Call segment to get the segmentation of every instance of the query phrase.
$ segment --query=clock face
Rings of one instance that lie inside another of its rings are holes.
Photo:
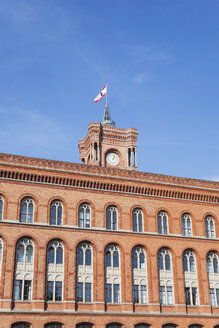
[[[110,152],[112,153],[108,153],[106,157],[106,160],[108,164],[115,166],[119,164],[119,157],[116,153]]]

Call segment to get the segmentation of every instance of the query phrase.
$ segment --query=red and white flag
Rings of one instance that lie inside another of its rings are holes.
[[[94,100],[96,104],[98,102],[106,95],[107,91],[107,85],[104,86],[104,87],[100,92]]]

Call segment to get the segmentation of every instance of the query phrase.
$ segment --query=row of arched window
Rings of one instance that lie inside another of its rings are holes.
[[[32,240],[28,238],[23,238],[17,243],[16,252],[13,298],[15,300],[23,301],[32,299],[34,268],[34,244]],[[47,251],[46,292],[46,301],[50,301],[54,302],[63,300],[64,270],[64,246],[60,240],[53,240],[48,244]],[[76,280],[76,301],[88,303],[93,301],[93,250],[91,244],[87,242],[82,242],[77,246],[76,255],[76,263],[77,267]],[[120,251],[118,245],[111,244],[106,247],[104,254],[105,260],[105,303],[121,303],[121,270]],[[148,285],[147,258],[145,250],[142,246],[135,246],[132,251],[132,277],[133,299],[133,304],[148,304]],[[166,248],[162,248],[158,251],[157,258],[159,277],[159,286],[160,304],[174,304],[174,284],[171,252]],[[190,249],[183,252],[182,260],[184,276],[185,296],[185,301],[187,305],[199,305],[199,300],[198,281],[195,254]],[[219,306],[219,275],[218,256],[216,252],[212,251],[207,254],[206,262],[208,275],[210,300],[212,306]],[[0,239],[0,268],[2,265],[3,242]]]
[[[20,216],[19,221],[22,223],[34,223],[34,203],[33,199],[29,197],[26,197],[21,200],[20,211]],[[49,221],[50,225],[62,226],[63,222],[63,205],[60,200],[56,200],[51,203],[50,208],[50,217]],[[79,206],[78,221],[78,226],[82,228],[91,228],[91,206],[87,203],[83,203]],[[118,230],[118,209],[114,206],[108,206],[106,210],[106,230]],[[132,228],[133,232],[143,232],[144,228],[143,211],[139,208],[135,208],[132,212]],[[169,232],[168,216],[167,212],[163,211],[159,211],[157,216],[158,234],[168,234]],[[192,236],[192,221],[189,213],[183,213],[181,217],[182,235],[187,237]],[[205,216],[205,232],[207,238],[216,238],[214,218],[210,215]],[[3,197],[0,196],[0,220],[4,219],[3,218]]]
[[[11,325],[11,328],[29,328],[32,326],[28,323],[23,322],[19,322]],[[61,328],[63,327],[63,323],[53,322],[44,325],[44,328]],[[92,328],[93,326],[93,324],[89,323],[80,323],[76,325],[76,328]],[[106,325],[106,328],[122,328],[123,326],[122,324],[118,323],[111,323]],[[146,323],[140,323],[135,325],[134,324],[134,328],[147,328],[151,327],[151,325]],[[170,323],[162,325],[162,328],[176,328],[178,325]],[[192,324],[187,327],[189,328],[202,328],[205,326],[198,324]],[[217,325],[213,327],[215,328],[219,328],[219,325]]]

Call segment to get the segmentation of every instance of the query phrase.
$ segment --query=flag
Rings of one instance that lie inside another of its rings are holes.
[[[104,86],[104,87],[100,92],[94,100],[96,104],[98,102],[106,95],[107,91],[107,85]]]

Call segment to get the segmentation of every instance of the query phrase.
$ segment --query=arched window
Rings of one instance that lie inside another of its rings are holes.
[[[147,272],[146,259],[146,255],[144,249],[140,247],[135,247],[132,252],[132,266],[133,286],[133,303],[144,304],[148,303],[147,302]]]
[[[53,322],[45,324],[45,326],[43,327],[48,328],[62,328],[62,324],[57,322]]]
[[[0,222],[3,218],[3,205],[4,205],[3,201],[3,197],[1,195],[0,197]]]
[[[76,325],[76,328],[92,328],[93,324],[87,323],[80,323]]]
[[[189,250],[188,250],[183,253],[183,266],[184,276],[185,292],[185,296],[186,304],[189,305],[198,305],[199,301],[198,292],[198,282],[196,266],[195,256],[193,252]]]
[[[79,227],[86,228],[90,228],[91,226],[91,210],[89,204],[85,203],[84,203],[80,205],[79,210]]]
[[[210,302],[212,306],[219,306],[219,274],[218,261],[218,257],[216,253],[214,252],[209,252],[207,255],[207,268],[208,274],[209,286]]]
[[[109,245],[105,250],[105,277],[106,275],[105,282],[105,302],[108,303],[120,303],[120,293],[121,277],[120,258],[119,253],[119,249],[114,245]]]
[[[31,198],[27,197],[23,199],[22,199],[21,203],[20,218],[20,222],[25,223],[31,223],[33,222],[34,204],[33,200]]]
[[[134,209],[132,213],[132,219],[133,231],[136,232],[143,232],[143,214],[141,209]]]
[[[139,323],[141,324],[137,324],[136,323],[135,328],[149,328],[150,326],[149,325],[144,323]]]
[[[177,325],[169,323],[169,324],[162,325],[162,328],[176,328],[177,326]]]
[[[56,200],[52,202],[50,206],[50,225],[62,225],[63,219],[63,207],[62,202],[58,201],[60,200]]]
[[[93,273],[92,253],[92,249],[91,246],[87,243],[82,243],[78,245],[77,250],[77,297],[77,302],[91,302],[92,300],[92,295]]]
[[[215,238],[215,229],[214,220],[212,216],[208,215],[207,217],[206,215],[205,222],[205,227],[206,237],[209,238]]]
[[[118,219],[118,215],[116,207],[112,206],[108,206],[110,207],[107,207],[106,214],[106,229],[109,230],[117,230],[118,222],[117,223]]]
[[[184,251],[183,258],[183,268],[184,272],[195,272],[196,270],[195,262],[195,258],[194,254],[190,251],[186,251],[185,253]]]
[[[193,324],[188,326],[190,327],[188,328],[202,328],[203,326],[204,325],[197,324]]]
[[[121,324],[117,323],[111,323],[107,325],[106,324],[106,328],[121,328]]]
[[[192,236],[192,225],[190,215],[188,213],[184,213],[181,218],[182,226],[182,235],[185,236]]]
[[[30,328],[30,324],[25,322],[18,322],[13,324],[12,323],[11,328]]]
[[[166,212],[162,211],[161,210],[158,214],[157,218],[158,222],[158,233],[161,234],[168,234],[168,217]]]
[[[63,292],[64,272],[64,258],[63,254],[64,252],[64,248],[61,242],[57,240],[50,242],[47,249],[47,268],[46,297],[47,301],[51,301],[53,302],[58,301],[62,301],[63,295],[62,297]]]
[[[2,265],[3,251],[3,243],[1,239],[0,240],[0,279],[1,277]]]
[[[24,238],[18,242],[16,249],[16,258],[15,273],[14,296],[14,300],[19,300],[26,301],[31,300],[32,296],[32,286],[34,269],[33,264],[33,243],[30,239]]]
[[[161,304],[165,304],[169,305],[174,303],[173,286],[173,274],[172,270],[171,257],[170,253],[167,249],[163,248],[159,250],[158,255],[158,260],[159,280],[159,284],[160,302]]]

